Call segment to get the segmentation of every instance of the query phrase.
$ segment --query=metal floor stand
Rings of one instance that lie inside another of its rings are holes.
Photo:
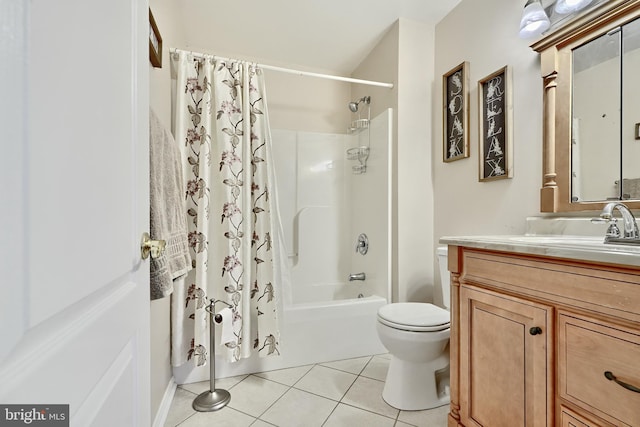
[[[230,307],[225,301],[210,299],[210,305],[204,309],[209,313],[210,321],[210,348],[209,346],[210,385],[209,390],[202,393],[195,398],[192,405],[193,409],[200,412],[207,412],[216,411],[223,408],[229,403],[231,398],[230,394],[227,390],[215,388],[215,323],[222,323],[222,316],[215,313],[215,303],[222,302]]]

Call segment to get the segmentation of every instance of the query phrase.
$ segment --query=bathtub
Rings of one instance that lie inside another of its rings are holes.
[[[226,361],[223,356],[217,354],[215,364],[216,378],[222,378],[253,373],[378,354],[387,352],[379,340],[376,329],[377,310],[388,301],[383,297],[373,295],[357,298],[355,293],[354,298],[325,301],[293,303],[283,309],[280,321],[280,334],[281,356],[260,358],[256,355],[233,363]],[[183,384],[208,380],[209,376],[209,366],[195,368],[189,363],[174,369],[174,378],[177,384]],[[349,284],[335,285],[314,285],[316,296],[329,293],[336,295],[345,295],[360,288]]]

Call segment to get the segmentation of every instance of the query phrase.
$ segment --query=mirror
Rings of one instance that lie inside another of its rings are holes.
[[[634,134],[636,124],[640,119],[640,94],[636,76],[640,67],[640,20],[636,19],[573,49],[572,56],[572,70],[571,173],[571,202],[617,200],[640,199],[640,169],[629,161],[640,156]]]
[[[636,123],[640,122],[640,83],[636,77],[640,66],[640,0],[607,2],[533,44],[532,48],[541,54],[541,68],[544,85],[544,112],[543,186],[541,190],[541,212],[567,212],[601,209],[610,200],[622,200],[633,209],[640,209],[640,168],[634,160],[640,158],[640,142]]]

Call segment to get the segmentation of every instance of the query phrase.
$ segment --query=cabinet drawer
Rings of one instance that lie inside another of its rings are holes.
[[[597,427],[597,425],[592,423],[578,415],[574,413],[574,412],[563,406],[561,409],[561,427]]]
[[[584,309],[635,322],[640,322],[640,275],[638,269],[628,270],[606,266],[574,264],[551,258],[543,259],[470,250],[465,248],[463,254],[460,282],[486,286],[495,289],[557,304]],[[454,265],[449,267],[454,270],[458,267]],[[449,257],[455,252],[451,250]]]
[[[609,325],[603,322],[562,313],[559,316],[558,351],[559,396],[604,419],[615,425],[626,426],[640,426],[640,393],[628,389],[605,377],[605,372],[609,372],[622,382],[640,388],[640,335],[620,327]]]

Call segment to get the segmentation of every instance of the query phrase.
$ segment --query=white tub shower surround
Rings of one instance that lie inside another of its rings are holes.
[[[262,74],[253,66],[247,63],[216,60],[212,57],[194,57],[185,51],[171,55],[177,66],[177,83],[174,133],[183,150],[188,215],[190,219],[189,240],[195,268],[172,296],[172,365],[204,366],[210,354],[207,305],[210,298],[223,301],[233,310],[233,339],[224,345],[227,360],[236,361],[257,352],[262,356],[280,354],[276,303],[280,290],[277,263],[277,234],[273,225],[275,212],[270,194],[270,139]],[[215,308],[220,310],[227,305],[220,303]]]
[[[382,353],[387,352],[379,340],[376,329],[377,310],[390,300],[390,228],[389,177],[391,114],[390,109],[372,120],[369,129],[353,135],[272,130],[273,150],[279,210],[285,237],[285,244],[291,267],[291,280],[283,285],[284,296],[281,327],[281,357],[260,359],[255,357],[231,364],[216,360],[218,376],[223,377]],[[350,148],[371,144],[366,174],[352,174],[353,161],[347,159],[346,150]],[[370,245],[365,257],[355,251],[357,236],[363,232],[369,236]],[[348,274],[365,272],[367,280],[348,282]]]
[[[335,134],[273,130],[273,150],[281,217],[288,257],[291,263],[292,289],[284,294],[286,307],[292,304],[354,298],[359,294],[366,296],[377,295],[390,300],[391,291],[390,240],[390,173],[391,109],[370,120],[370,127],[355,134]],[[350,148],[370,145],[366,173],[354,174],[353,169],[359,162],[347,159],[346,151]],[[370,243],[368,253],[363,256],[355,251],[359,233],[366,233]],[[349,273],[366,273],[366,281],[347,282]]]
[[[353,162],[346,159],[346,149],[370,142],[365,131],[357,135],[345,135],[273,130],[273,162],[275,166],[278,204],[285,236],[285,246],[291,269],[290,279],[283,282],[283,297],[277,301],[282,307],[280,318],[280,356],[271,358],[252,357],[231,363],[216,355],[216,377],[218,378],[387,352],[379,341],[375,327],[376,311],[390,299],[390,259],[389,162],[391,114],[389,110],[371,121],[371,151],[366,174],[352,175]],[[206,380],[209,370],[184,365],[173,369],[175,380],[180,384]],[[356,238],[361,231],[367,233],[371,242],[369,253],[365,256],[355,253]],[[347,282],[350,272],[366,272],[366,281]]]

